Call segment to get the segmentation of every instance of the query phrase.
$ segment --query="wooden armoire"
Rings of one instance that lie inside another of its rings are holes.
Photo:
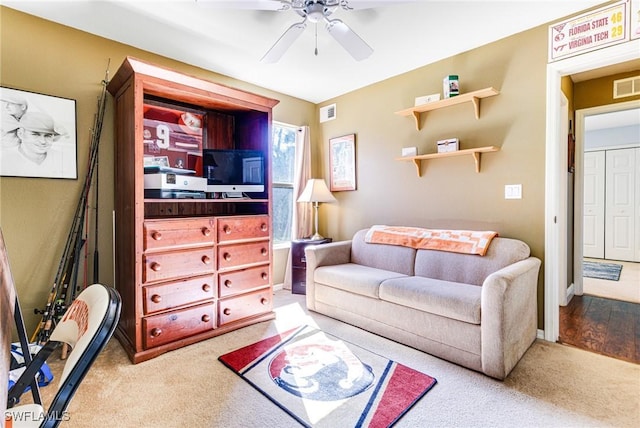
[[[123,300],[121,319],[115,334],[134,363],[150,359],[165,352],[274,317],[272,306],[271,135],[272,109],[279,101],[215,83],[133,58],[128,56],[108,84],[108,89],[115,99],[115,244],[115,285]],[[168,171],[169,178],[183,178],[182,173],[202,176],[202,152],[206,149],[255,150],[262,152],[264,163],[264,191],[231,198],[208,192],[191,198],[189,192],[168,192],[159,196],[145,193],[145,171]]]

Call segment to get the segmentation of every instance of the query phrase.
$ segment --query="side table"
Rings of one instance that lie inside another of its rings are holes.
[[[292,290],[292,294],[306,294],[306,266],[305,247],[312,245],[316,245],[333,242],[331,238],[325,238],[318,240],[306,239],[294,240],[291,244],[292,270],[291,276]]]

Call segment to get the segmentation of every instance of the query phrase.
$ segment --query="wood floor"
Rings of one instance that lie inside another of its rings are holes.
[[[640,364],[640,304],[586,295],[581,296],[574,296],[567,306],[560,307],[560,342],[626,361]]]

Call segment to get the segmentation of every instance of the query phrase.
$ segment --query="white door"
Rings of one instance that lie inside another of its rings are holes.
[[[584,152],[584,209],[583,232],[583,254],[586,257],[597,258],[604,258],[605,248],[604,242],[605,234],[605,151]]]
[[[606,154],[606,174],[605,221],[605,258],[610,259],[629,261],[635,261],[635,247],[637,240],[635,219],[636,215],[635,198],[636,189],[640,175],[635,170],[637,153],[640,149],[630,149],[608,150]]]

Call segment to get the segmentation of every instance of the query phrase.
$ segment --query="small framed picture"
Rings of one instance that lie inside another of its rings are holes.
[[[356,190],[356,161],[355,138],[355,133],[330,139],[329,155],[330,157],[330,191],[347,191]]]
[[[1,116],[0,121],[0,176],[47,178],[77,179],[76,101],[75,100],[4,87],[0,87]]]

